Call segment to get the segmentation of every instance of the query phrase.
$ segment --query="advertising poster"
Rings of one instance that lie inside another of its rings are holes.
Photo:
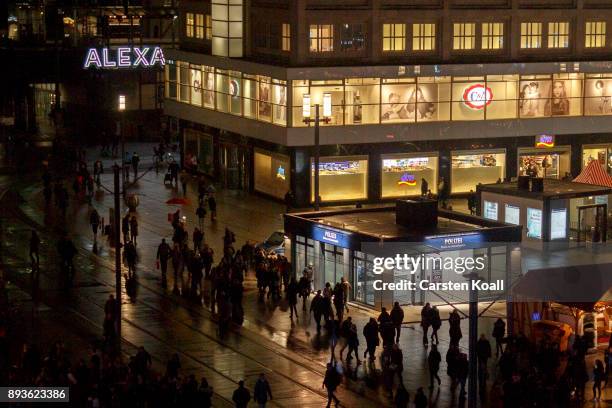
[[[198,106],[202,106],[202,77],[200,69],[190,69],[190,80],[192,91],[191,98],[192,104]]]
[[[505,207],[505,222],[509,224],[518,225],[520,224],[520,208],[512,205],[506,204]]]
[[[542,210],[529,208],[527,210],[527,237],[541,239],[542,229]]]
[[[564,209],[554,209],[551,211],[550,240],[561,239],[565,239],[567,236],[566,232],[567,226],[567,209],[563,208]]]
[[[497,221],[498,219],[498,203],[494,202],[484,201],[484,218],[485,218]]]
[[[259,101],[258,110],[260,118],[265,118],[269,119],[271,115],[270,92],[270,83],[264,82],[259,82]]]
[[[387,85],[383,86],[382,97],[382,107],[381,122],[396,122],[420,120],[425,120],[433,118],[436,111],[436,107],[432,100],[432,88],[428,86],[402,85]]]
[[[211,71],[204,71],[204,84],[203,99],[205,107],[214,108],[214,73]]]

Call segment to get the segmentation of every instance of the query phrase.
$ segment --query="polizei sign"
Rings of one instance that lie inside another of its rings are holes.
[[[165,59],[161,47],[144,47],[133,47],[103,48],[99,49],[95,48],[90,48],[87,52],[84,63],[84,70],[93,67],[102,69],[131,68],[136,68],[140,67],[145,68],[158,66],[162,68],[165,64]]]

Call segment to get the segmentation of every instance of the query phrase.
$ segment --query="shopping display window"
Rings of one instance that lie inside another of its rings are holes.
[[[381,197],[386,198],[412,196],[419,196],[425,187],[425,192],[430,191],[434,194],[437,193],[438,173],[438,155],[435,153],[419,153],[417,154],[391,154],[382,156]]]
[[[368,156],[336,156],[334,157],[321,157],[319,164],[319,192],[322,202],[354,200],[367,199],[368,165]],[[314,201],[314,159],[311,157],[311,201]]]
[[[570,172],[570,156],[569,147],[558,147],[554,150],[550,149],[519,149],[518,162],[518,175],[546,178],[560,179],[566,177]]]
[[[254,152],[254,190],[282,199],[290,189],[290,160],[289,156],[271,152],[257,148]]]
[[[587,166],[591,161],[596,160],[604,169],[608,174],[612,174],[612,145],[584,145],[583,148],[582,160],[582,164],[583,168]]]
[[[495,183],[505,178],[505,161],[506,159],[505,150],[474,151],[464,151],[452,152],[451,157],[452,162],[451,169],[451,193],[459,193],[475,191],[478,184],[488,184]]]
[[[273,121],[275,124],[286,125],[286,114],[287,94],[286,81],[284,81],[273,79],[272,82],[272,89],[273,111]]]
[[[517,117],[518,82],[518,75],[488,75],[486,85],[490,90],[492,98],[485,107],[485,111],[486,119],[508,119]]]
[[[485,116],[485,110],[492,100],[493,96],[491,90],[487,85],[483,77],[467,77],[454,79],[452,85],[452,119],[465,121],[468,120],[484,120]]]
[[[566,74],[562,75],[542,75],[522,76],[519,86],[519,116],[522,118],[539,117],[560,116],[573,116],[582,114],[581,98],[582,94],[582,81],[578,74]]]
[[[345,81],[345,94],[346,98],[345,117],[345,123],[354,125],[379,123],[380,82],[379,78],[347,78]]]

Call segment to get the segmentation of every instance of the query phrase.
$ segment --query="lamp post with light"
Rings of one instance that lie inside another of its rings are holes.
[[[122,186],[121,191],[123,196],[125,197],[126,172],[125,171],[125,148],[124,125],[124,112],[126,108],[126,96],[121,93],[118,97],[118,110],[120,113],[120,121],[119,128],[121,140],[121,160],[122,182]]]
[[[323,93],[323,118],[320,117],[320,104],[315,104],[315,114],[313,119],[311,116],[311,98],[309,94],[303,94],[303,121],[308,124],[313,123],[315,128],[314,139],[315,150],[314,159],[314,207],[315,211],[318,211],[320,206],[319,181],[320,144],[319,130],[321,120],[325,123],[329,123],[331,119],[331,93]]]

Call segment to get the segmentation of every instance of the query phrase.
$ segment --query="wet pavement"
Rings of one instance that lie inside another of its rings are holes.
[[[139,264],[137,269],[139,284],[137,298],[133,301],[123,294],[122,334],[126,345],[143,345],[162,367],[173,353],[180,353],[183,375],[194,373],[198,378],[204,375],[215,389],[216,406],[227,406],[238,381],[243,378],[251,390],[259,373],[265,372],[271,384],[274,397],[271,406],[325,406],[326,397],[321,386],[326,363],[329,359],[328,340],[325,331],[318,337],[313,321],[301,314],[293,323],[289,318],[286,302],[258,302],[253,274],[248,275],[245,285],[245,322],[224,340],[218,338],[216,325],[207,309],[161,288],[159,273],[155,267],[155,252],[161,238],[171,239],[172,228],[167,221],[167,214],[176,210],[177,206],[165,204],[167,200],[183,195],[177,189],[163,185],[163,170],[158,173],[152,170],[144,174],[128,192],[139,194],[140,202],[137,211],[139,226],[138,246]],[[88,224],[89,207],[85,201],[71,204],[66,221],[62,221],[54,209],[44,210],[40,185],[33,184],[20,189],[27,203],[21,206],[22,211],[42,228],[68,227],[78,248],[76,286],[66,293],[57,274],[54,242],[43,239],[41,258],[42,305],[88,324],[102,332],[103,306],[109,294],[114,292],[114,250],[101,238],[94,254],[93,236]],[[283,204],[242,192],[221,190],[217,192],[218,209],[217,222],[206,221],[205,238],[218,255],[222,250],[222,237],[226,227],[235,232],[237,246],[248,240],[261,241],[275,230],[282,229]],[[370,387],[371,383],[377,384],[381,365],[377,360],[374,365],[343,364],[343,368],[348,378],[338,393],[343,406],[362,407],[389,405],[389,401],[381,387]],[[405,324],[400,343],[404,356],[404,381],[412,396],[418,386],[428,387],[429,375],[426,366],[426,350],[421,343],[421,329],[416,323]],[[9,229],[10,239],[6,240],[5,253],[12,255],[14,270],[27,271],[27,242],[29,231],[25,225],[16,223]],[[430,395],[437,407],[456,407],[456,395],[452,395],[444,361],[440,371],[443,384]],[[493,319],[504,314],[505,304],[499,303],[490,308],[479,321],[480,332],[491,334]],[[189,203],[180,207],[191,232],[194,225],[196,196],[195,185],[191,182],[187,196]],[[111,193],[99,190],[92,201],[99,213],[108,220],[109,207],[113,204]],[[357,324],[362,354],[365,343],[360,331],[372,312],[351,306],[349,314]],[[444,358],[448,345],[448,326],[443,324],[440,334],[440,351]],[[407,322],[418,322],[419,308],[409,306],[405,309]],[[467,320],[462,320],[463,336],[461,347],[467,347]],[[491,360],[489,385],[496,379],[495,359]],[[108,172],[102,176],[103,186],[112,187],[112,176]],[[146,169],[151,162],[143,149],[141,168]],[[441,307],[442,319],[447,317],[449,307]],[[109,169],[111,162],[107,161],[104,168]]]

